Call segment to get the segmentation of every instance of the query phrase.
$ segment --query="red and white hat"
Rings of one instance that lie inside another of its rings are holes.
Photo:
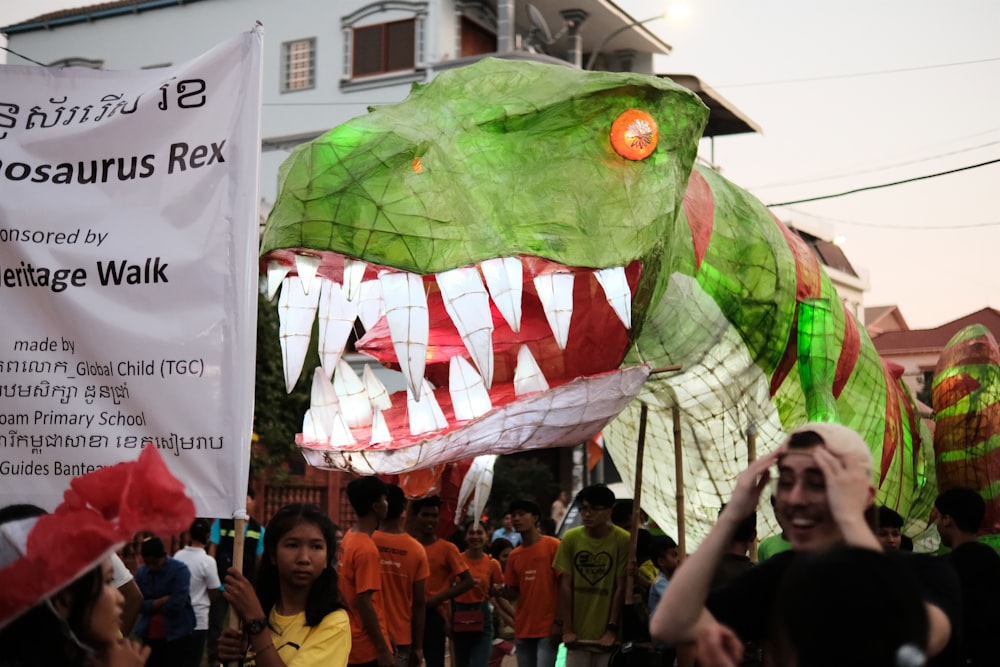
[[[0,524],[0,629],[16,618],[87,572],[140,531],[166,535],[181,533],[189,527],[195,515],[195,506],[185,492],[184,485],[170,473],[154,445],[146,445],[136,461],[120,463],[73,479],[61,505],[51,514]]]

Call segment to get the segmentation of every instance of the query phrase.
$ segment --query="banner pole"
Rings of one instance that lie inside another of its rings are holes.
[[[246,518],[234,518],[233,566],[242,571],[244,556],[245,532]],[[230,605],[229,612],[229,628],[236,630],[240,630],[240,619]],[[238,667],[241,661],[233,661],[228,663],[229,667]]]

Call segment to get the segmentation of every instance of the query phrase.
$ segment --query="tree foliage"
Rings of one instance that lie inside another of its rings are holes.
[[[272,480],[280,480],[284,474],[288,460],[300,460],[301,456],[295,444],[295,436],[301,429],[302,417],[309,406],[310,379],[308,374],[301,375],[292,393],[286,393],[279,337],[279,324],[276,306],[261,295],[258,299],[254,431],[258,438],[251,464],[254,474],[266,469]],[[313,345],[303,368],[314,368],[319,362]]]
[[[498,457],[494,469],[493,485],[487,504],[487,511],[492,520],[501,518],[513,500],[528,500],[541,504],[542,500],[554,497],[559,490],[550,467],[536,458],[530,453],[514,454]]]

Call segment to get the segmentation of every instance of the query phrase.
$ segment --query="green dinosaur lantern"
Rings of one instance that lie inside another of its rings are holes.
[[[666,530],[676,526],[672,409],[680,409],[686,492],[694,508],[686,527],[696,540],[710,524],[747,458],[745,432],[754,428],[762,452],[779,444],[784,430],[811,420],[837,421],[860,431],[876,455],[878,499],[909,518],[908,534],[923,531],[936,490],[931,439],[906,388],[877,355],[865,332],[843,306],[811,250],[754,198],[711,170],[692,166],[708,111],[693,93],[664,79],[629,73],[588,72],[538,63],[487,59],[442,73],[398,104],[375,109],[297,148],[282,167],[280,191],[262,238],[261,263],[273,292],[281,285],[282,346],[289,387],[300,374],[315,320],[322,367],[314,370],[312,402],[299,443],[310,464],[360,473],[402,473],[478,456],[581,443],[600,431],[625,478],[634,474],[639,400],[649,407],[643,506]],[[407,392],[390,397],[369,371],[360,379],[340,357],[356,317],[366,329],[356,348],[406,376]],[[673,364],[682,371],[650,375],[650,369]]]

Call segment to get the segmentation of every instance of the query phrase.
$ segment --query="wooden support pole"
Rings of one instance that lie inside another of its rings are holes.
[[[638,566],[636,553],[638,536],[641,520],[641,491],[646,430],[648,409],[647,404],[641,403],[640,420],[637,444],[633,501],[633,509],[630,526],[630,539],[629,552],[626,570],[626,604],[632,604],[632,598]]]
[[[757,455],[756,450],[757,427],[752,423],[747,430],[748,465],[756,460]],[[758,541],[756,535],[749,548],[749,557],[752,562],[756,563],[758,559]]]
[[[678,554],[682,561],[686,556],[686,548],[685,525],[683,455],[681,440],[680,408],[676,405],[671,408],[673,431],[675,462],[675,500],[677,516],[677,533]]]

